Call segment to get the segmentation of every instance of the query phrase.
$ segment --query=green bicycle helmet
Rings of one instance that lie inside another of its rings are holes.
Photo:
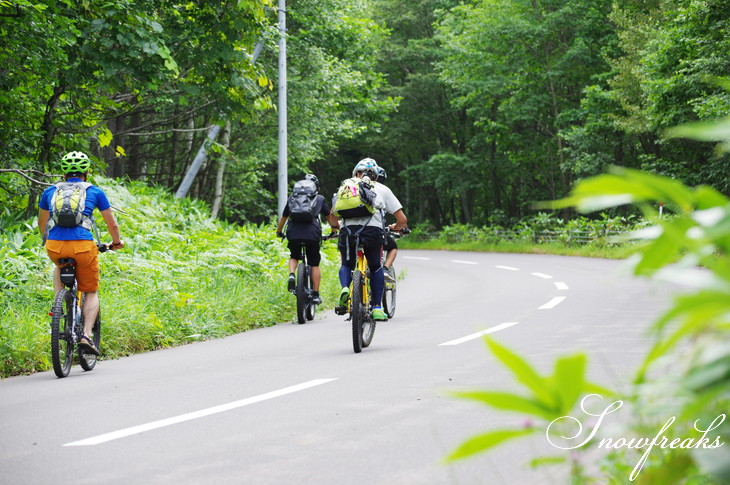
[[[88,172],[91,164],[89,157],[85,153],[77,151],[72,151],[63,156],[61,160],[61,169],[64,174],[75,173],[84,173]]]

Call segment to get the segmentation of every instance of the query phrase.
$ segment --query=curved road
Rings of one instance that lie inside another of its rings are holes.
[[[550,256],[401,250],[396,266],[405,278],[399,282],[397,316],[391,321],[378,325],[372,345],[359,355],[352,352],[349,322],[328,310],[306,325],[286,323],[225,338],[101,363],[89,374],[74,366],[68,379],[57,379],[52,372],[0,380],[0,484],[87,484],[463,484],[566,483],[561,468],[527,469],[526,462],[537,455],[558,454],[542,439],[511,443],[491,453],[448,465],[440,461],[466,438],[493,428],[521,426],[525,418],[449,397],[449,391],[472,389],[516,390],[509,374],[488,353],[480,336],[486,333],[525,356],[543,372],[551,372],[555,357],[579,351],[589,352],[589,378],[608,387],[622,388],[644,354],[647,325],[667,306],[669,291],[627,275],[618,261]]]

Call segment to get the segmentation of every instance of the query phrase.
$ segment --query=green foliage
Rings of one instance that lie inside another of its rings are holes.
[[[567,415],[575,408],[581,396],[585,394],[599,392],[606,394],[611,392],[585,380],[586,365],[587,361],[586,356],[582,354],[561,357],[556,361],[553,374],[549,376],[542,376],[525,360],[510,350],[487,337],[486,342],[493,355],[513,374],[516,381],[527,391],[527,395],[503,392],[483,391],[456,392],[453,396],[473,400],[499,410],[527,414],[541,421],[546,425]],[[532,424],[526,428],[491,431],[468,439],[449,455],[447,460],[462,459],[497,446],[511,439],[522,437],[542,431],[541,427]]]
[[[127,246],[121,251],[103,253],[100,257],[102,276],[100,291],[103,325],[102,347],[104,358],[112,358],[198,340],[225,336],[252,328],[272,325],[292,318],[295,313],[295,301],[286,290],[288,250],[275,235],[275,227],[266,225],[238,227],[210,220],[209,210],[203,203],[186,199],[174,200],[162,191],[137,183],[124,186],[101,176],[93,180],[103,188],[118,211],[117,216]],[[49,369],[48,311],[53,295],[51,281],[52,266],[41,246],[38,232],[33,223],[25,223],[1,233],[0,324],[0,376]],[[334,298],[337,290],[336,271],[324,270],[323,298]],[[335,266],[338,260],[335,245],[324,245],[323,267]],[[98,219],[99,228],[103,228],[103,219]]]

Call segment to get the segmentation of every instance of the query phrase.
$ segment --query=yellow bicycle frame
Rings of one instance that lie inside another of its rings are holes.
[[[357,248],[357,260],[355,270],[361,272],[363,276],[362,283],[363,281],[362,299],[362,303],[369,305],[370,300],[369,293],[369,274],[367,262],[362,248]],[[354,278],[350,285],[350,295],[353,295],[353,290]],[[351,304],[352,298],[350,298],[349,303],[350,307],[349,310],[351,313]]]

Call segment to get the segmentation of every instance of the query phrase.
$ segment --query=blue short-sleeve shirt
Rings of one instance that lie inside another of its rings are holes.
[[[47,235],[47,239],[52,240],[66,241],[71,240],[95,240],[90,231],[80,226],[72,227],[66,227],[54,226]],[[97,208],[101,211],[105,210],[111,207],[107,197],[103,190],[93,184],[87,188],[84,211],[83,209],[83,214],[91,217],[95,208]],[[57,187],[51,186],[44,191],[38,205],[40,209],[50,211],[51,199]],[[69,182],[82,182],[81,178],[72,177],[67,180]]]

